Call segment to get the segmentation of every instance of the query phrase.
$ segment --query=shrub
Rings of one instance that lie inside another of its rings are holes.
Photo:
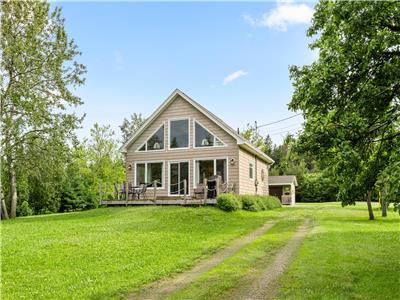
[[[276,197],[271,196],[251,195],[244,195],[242,196],[241,197],[242,205],[244,210],[253,211],[258,211],[277,208],[281,207],[281,203],[279,199]]]
[[[242,208],[242,203],[238,195],[232,194],[221,194],[217,196],[217,207],[225,211],[234,211]]]
[[[28,202],[27,201],[23,201],[19,207],[17,212],[18,216],[29,216],[33,214],[32,209],[30,207]]]
[[[242,197],[241,195],[242,206],[244,210],[252,211],[256,211],[265,210],[265,208],[264,204],[259,198],[259,197],[252,195],[243,195]]]
[[[331,175],[326,172],[319,172],[315,173],[305,174],[303,178],[299,183],[299,186],[297,190],[297,202],[318,202],[333,201],[337,201],[338,186],[334,182]]]
[[[278,197],[272,196],[263,196],[262,198],[266,199],[264,200],[267,207],[267,209],[271,209],[280,208],[281,206],[281,202]]]

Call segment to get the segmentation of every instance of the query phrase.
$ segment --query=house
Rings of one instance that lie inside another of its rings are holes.
[[[218,176],[222,184],[239,194],[259,194],[268,195],[269,191],[268,180],[268,169],[274,161],[268,156],[246,140],[226,123],[177,88],[147,120],[139,130],[121,147],[120,151],[125,154],[126,168],[126,180],[136,185],[149,183],[157,186],[149,186],[147,192],[149,196],[156,194],[157,199],[171,199],[185,195],[192,199],[205,180]],[[186,191],[183,189],[186,180]]]
[[[295,204],[295,189],[298,185],[297,181],[296,176],[292,175],[286,176],[269,176],[269,191],[270,195],[278,197],[281,200],[282,204],[286,204],[293,205]]]

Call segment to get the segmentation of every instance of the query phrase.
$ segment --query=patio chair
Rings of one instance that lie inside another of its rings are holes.
[[[195,187],[194,192],[195,198],[203,198],[204,196],[204,185],[202,184],[198,184],[196,188]]]
[[[114,184],[114,188],[117,200],[121,200],[125,198],[126,197],[125,188],[125,184],[118,184],[120,185]]]
[[[147,184],[141,184],[138,190],[137,191],[137,196],[139,201],[142,194],[143,199],[146,200],[147,200],[146,194],[147,190]]]

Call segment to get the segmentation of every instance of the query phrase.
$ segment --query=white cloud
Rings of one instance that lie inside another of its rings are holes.
[[[240,77],[248,75],[248,73],[243,70],[239,70],[237,71],[232,73],[226,76],[223,81],[223,85],[225,85],[239,78]]]
[[[292,25],[301,24],[305,24],[309,23],[312,17],[314,12],[313,8],[305,4],[297,4],[290,2],[282,2],[278,1],[276,8],[273,9],[265,13],[259,18],[255,18],[247,14],[243,15],[243,19],[251,25],[255,26],[273,28],[283,31],[287,30],[288,26]]]

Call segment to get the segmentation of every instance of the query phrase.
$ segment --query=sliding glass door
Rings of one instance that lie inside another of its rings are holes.
[[[189,162],[173,162],[171,163],[170,164],[170,172],[169,191],[170,195],[184,195],[184,182],[183,182],[186,178],[186,195],[188,195],[189,189]]]

